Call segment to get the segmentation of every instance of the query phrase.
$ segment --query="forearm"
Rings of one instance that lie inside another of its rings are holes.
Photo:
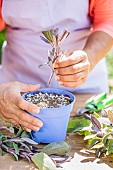
[[[84,50],[87,54],[91,65],[91,69],[89,70],[92,70],[95,66],[101,59],[105,57],[105,56],[111,48],[113,45],[113,38],[107,34],[103,32],[99,31],[92,33],[89,37],[86,43],[84,49],[83,47],[83,52]]]

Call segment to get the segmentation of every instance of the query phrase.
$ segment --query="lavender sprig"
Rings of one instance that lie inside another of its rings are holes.
[[[40,65],[38,66],[40,67],[44,65],[47,65],[51,67],[52,71],[51,75],[47,84],[49,86],[51,82],[52,78],[54,74],[54,69],[53,65],[57,59],[62,57],[66,52],[67,51],[62,52],[64,51],[61,51],[60,46],[69,35],[70,33],[69,31],[65,30],[61,33],[59,33],[59,29],[57,28],[49,30],[46,31],[43,31],[42,33],[44,36],[45,37],[41,36],[41,38],[42,40],[47,43],[51,45],[52,49],[53,50],[48,50],[48,62]]]

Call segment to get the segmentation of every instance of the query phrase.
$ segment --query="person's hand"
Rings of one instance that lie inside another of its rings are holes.
[[[36,118],[31,115],[28,114],[25,110],[29,111],[30,112],[37,113],[35,114],[39,113],[40,110],[36,105],[24,100],[21,96],[21,92],[29,92],[34,91],[38,89],[39,89],[40,85],[35,85],[25,84],[17,82],[12,82],[8,83],[0,84],[0,117],[6,121],[7,121],[15,125],[15,126],[19,126],[21,125],[24,129],[25,130],[29,132],[32,130],[38,131],[43,124],[42,121]]]
[[[70,55],[66,57],[67,56],[62,57],[64,58],[58,59],[57,60],[54,64],[54,70],[56,74],[56,80],[58,80],[61,85],[69,87],[75,88],[83,84],[86,80],[88,76],[88,74],[90,70],[90,62],[89,62],[87,54],[83,51],[75,51]]]

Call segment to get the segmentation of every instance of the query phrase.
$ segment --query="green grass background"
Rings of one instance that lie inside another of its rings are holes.
[[[113,50],[112,50],[107,54],[106,59],[107,63],[108,73],[109,79],[113,79]],[[0,31],[0,61],[1,59],[1,51],[2,45],[6,37],[5,32],[5,31],[4,29],[1,33]]]

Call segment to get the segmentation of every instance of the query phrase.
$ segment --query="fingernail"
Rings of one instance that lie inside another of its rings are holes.
[[[40,128],[38,127],[33,127],[34,132],[35,131],[39,131]]]
[[[43,126],[43,122],[40,122],[39,125],[41,128]]]
[[[57,62],[56,64],[55,62],[53,65],[54,68],[57,68],[58,66]]]
[[[31,131],[31,129],[26,128],[26,131],[30,133]]]
[[[35,114],[39,113],[40,109],[39,108],[35,108],[33,112],[33,113],[37,113]]]
[[[43,122],[39,122],[39,120],[35,125],[39,127],[42,127],[43,126]]]
[[[58,80],[60,80],[60,76],[56,76],[56,80],[60,81]]]
[[[56,69],[54,70],[55,74],[58,74],[58,70]]]
[[[60,81],[59,84],[62,85],[63,85],[63,82]]]

